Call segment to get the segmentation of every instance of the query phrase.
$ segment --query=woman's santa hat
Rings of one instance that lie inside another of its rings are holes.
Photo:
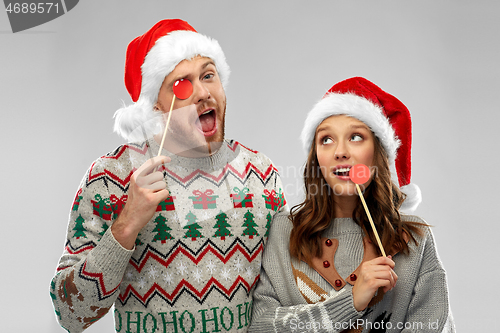
[[[159,22],[143,35],[136,38],[128,45],[126,56],[125,71],[125,85],[134,103],[117,110],[114,116],[115,120],[114,131],[130,141],[140,139],[133,135],[135,130],[142,126],[146,132],[154,131],[153,127],[157,126],[157,122],[151,121],[162,115],[152,109],[157,101],[159,91],[166,76],[183,60],[189,60],[196,56],[206,57],[213,60],[224,89],[227,85],[230,71],[223,52],[217,41],[199,33],[185,21],[178,19],[167,19]]]
[[[357,119],[368,125],[374,134],[378,137],[388,156],[390,166],[396,170],[398,182],[401,189],[407,196],[400,210],[410,212],[415,210],[421,201],[421,193],[418,186],[410,183],[411,179],[411,117],[409,111],[404,104],[395,97],[387,93],[371,82],[361,77],[354,77],[340,82],[331,87],[323,97],[308,114],[301,135],[301,139],[304,149],[308,152],[311,148],[317,128],[325,118],[335,115],[346,115]]]

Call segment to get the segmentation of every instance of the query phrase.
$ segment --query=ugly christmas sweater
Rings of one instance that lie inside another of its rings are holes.
[[[360,263],[378,257],[375,246],[363,232],[360,226],[351,218],[335,218],[322,235],[323,256],[312,259],[311,266],[290,256],[289,241],[292,224],[286,213],[275,216],[270,232],[269,241],[264,253],[260,280],[254,293],[252,322],[249,332],[369,332],[455,332],[453,320],[449,306],[446,275],[438,255],[430,228],[425,227],[423,237],[415,235],[418,245],[413,242],[409,242],[410,254],[392,253],[398,280],[395,287],[386,293],[381,288],[365,310],[357,312],[353,304],[352,288],[356,281]],[[404,221],[425,222],[417,216],[401,215]]]
[[[73,203],[68,226],[65,248],[50,287],[50,292],[57,318],[61,326],[71,333],[81,332],[107,313],[114,304],[115,332],[245,332],[250,324],[253,289],[259,279],[262,255],[272,218],[278,211],[287,209],[280,178],[276,168],[267,157],[234,141],[225,141],[220,149],[210,157],[193,159],[177,156],[163,152],[173,160],[165,164],[163,171],[171,196],[159,204],[153,217],[139,233],[133,251],[126,250],[115,240],[109,228],[126,204],[129,183],[132,172],[150,158],[156,156],[159,148],[155,140],[148,140],[140,144],[123,145],[93,163],[82,181]]]

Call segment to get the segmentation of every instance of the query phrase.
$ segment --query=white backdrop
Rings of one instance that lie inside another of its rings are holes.
[[[364,76],[403,101],[414,117],[413,180],[423,191],[423,201],[417,213],[433,225],[441,258],[448,273],[451,304],[459,332],[496,331],[496,301],[500,295],[494,284],[497,276],[499,220],[493,210],[498,204],[498,136],[500,77],[500,3],[486,0],[400,1],[220,1],[86,0],[58,19],[25,32],[12,34],[5,11],[0,13],[0,92],[2,159],[0,200],[2,247],[0,326],[4,332],[63,332],[56,323],[49,293],[49,285],[64,244],[67,219],[78,184],[92,161],[123,142],[112,130],[114,110],[131,101],[122,82],[126,45],[162,18],[183,18],[202,33],[216,38],[222,46],[232,70],[228,89],[227,136],[268,155],[281,170],[288,202],[299,203],[301,191],[301,168],[305,158],[298,139],[306,113],[331,85],[351,76]],[[87,331],[92,332],[113,332],[112,316],[108,315]]]

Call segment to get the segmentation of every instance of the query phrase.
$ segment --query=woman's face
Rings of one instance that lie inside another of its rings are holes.
[[[336,115],[326,119],[317,127],[315,139],[317,158],[324,178],[331,188],[335,195],[346,196],[356,195],[357,193],[354,183],[350,180],[349,173],[350,168],[355,165],[361,163],[371,167],[373,166],[374,152],[374,135],[367,125],[357,119],[343,115]],[[364,185],[365,189],[371,182],[371,177]]]

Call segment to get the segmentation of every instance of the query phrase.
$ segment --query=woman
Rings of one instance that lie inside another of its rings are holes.
[[[273,221],[263,259],[261,277],[254,293],[254,299],[251,332],[284,332],[291,331],[336,332],[340,331],[361,332],[454,332],[454,324],[449,307],[446,274],[438,257],[432,234],[428,225],[419,217],[399,213],[415,209],[420,201],[420,192],[415,184],[410,184],[411,172],[411,121],[408,109],[397,99],[364,78],[355,77],[334,85],[308,115],[301,137],[305,149],[309,152],[304,173],[306,198],[302,203],[292,208],[290,215],[276,215]],[[371,169],[371,178],[363,185],[364,197],[388,257],[382,256],[368,219],[349,174],[350,167],[360,162]],[[391,178],[391,168],[395,170],[398,187]]]

